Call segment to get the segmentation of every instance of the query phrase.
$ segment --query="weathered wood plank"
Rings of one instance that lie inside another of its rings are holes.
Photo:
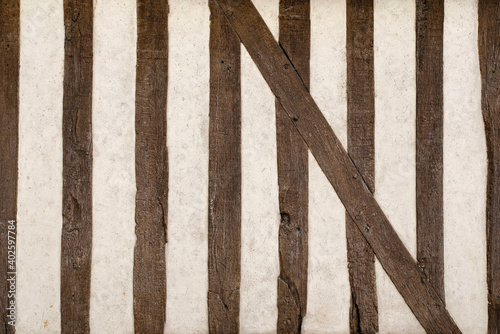
[[[240,41],[225,18],[223,12],[214,2],[210,1],[211,18],[210,31],[210,112],[209,135],[209,282],[208,304],[210,333],[238,333],[239,329],[241,258],[241,58]]]
[[[417,225],[417,261],[441,298],[445,303],[444,276],[443,204],[443,38],[444,0],[416,0],[416,7],[416,170],[416,203]]]
[[[17,218],[17,205],[19,126],[19,69],[20,47],[20,0],[0,0],[0,7],[0,292],[0,333],[14,333],[15,308],[15,295],[10,288],[13,283],[15,287],[16,275],[15,262],[9,263],[9,255],[15,255],[15,244],[9,244],[9,240],[16,242]]]
[[[417,263],[405,247],[377,202],[352,161],[326,120],[292,64],[278,44],[250,0],[214,0],[220,5],[231,25],[236,32],[273,92],[296,127],[340,198],[349,214],[372,248],[383,267],[423,327],[430,333],[461,333],[447,311],[445,306]]]
[[[488,333],[493,334],[500,333],[500,162],[500,108],[500,76],[497,68],[500,62],[500,34],[500,5],[497,1],[479,0],[478,5],[478,42],[480,69],[482,86],[482,110],[485,127],[488,163],[487,186],[486,221],[487,241],[487,274],[488,296]]]
[[[166,261],[165,250],[167,239],[168,173],[167,137],[167,115],[168,51],[168,0],[157,1],[139,0],[137,4],[137,24],[138,30],[136,80],[136,116],[135,120],[136,134],[136,182],[137,186],[136,201],[136,243],[134,251],[134,321],[136,333],[163,333],[166,319]]]
[[[65,43],[63,114],[63,216],[61,262],[61,333],[89,333],[89,313],[92,246],[92,86],[93,60],[93,0],[64,0]]]
[[[347,145],[349,155],[359,170],[369,189],[373,194],[375,187],[374,149],[375,113],[374,69],[373,33],[374,29],[373,0],[348,0],[346,5],[347,13],[346,45],[347,53]],[[351,298],[349,318],[350,322],[350,333],[378,333],[378,307],[376,287],[375,264],[375,257],[372,249],[347,213],[346,218],[347,250]]]
[[[300,135],[289,121],[280,103],[276,101],[277,158],[278,166],[279,200],[281,219],[279,231],[279,246],[280,274],[278,278],[278,316],[277,325],[278,333],[301,333],[302,319],[306,316],[307,298],[308,240],[308,150]],[[282,48],[292,60],[306,85],[309,86],[310,23],[310,0],[280,0],[279,9],[279,41]]]

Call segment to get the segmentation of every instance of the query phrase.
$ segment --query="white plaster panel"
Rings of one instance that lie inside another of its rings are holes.
[[[481,110],[481,83],[479,67],[477,40],[478,29],[477,20],[477,0],[445,0],[444,42],[444,214],[445,266],[445,290],[447,307],[457,324],[464,333],[487,333],[486,244],[486,215],[485,211],[486,201],[486,181],[487,165],[485,136]]]
[[[208,289],[208,151],[209,79],[209,10],[207,1],[184,0],[182,1],[170,1],[169,32],[169,76],[167,122],[167,143],[169,155],[169,193],[167,263],[167,310],[166,333],[208,333],[207,293]]]
[[[416,99],[415,54],[415,2],[411,0],[374,0],[374,57],[375,93],[375,197],[412,256],[416,257],[416,227],[415,136]],[[423,333],[424,331],[378,262],[376,267],[380,333]]]
[[[310,153],[309,174],[310,185],[309,230],[308,309],[303,325],[304,333],[347,333],[349,329],[349,310],[350,296],[348,276],[345,222],[345,210],[333,188],[324,175],[313,156]],[[311,93],[324,115],[345,147],[347,143],[346,58],[346,6],[345,1],[312,0],[311,8]]]
[[[18,333],[58,333],[60,329],[60,268],[62,213],[62,111],[64,50],[63,0],[22,0],[21,5],[20,110],[19,141],[18,227],[17,246],[17,318],[16,329]]]
[[[135,178],[135,78],[136,52],[136,5],[133,1],[113,0],[100,0],[94,2],[93,137],[93,239],[90,312],[90,328],[93,333],[134,333],[133,314],[133,254],[135,242],[135,195],[136,191]]]
[[[242,334],[259,333],[275,333],[277,324],[277,279],[279,275],[278,248],[278,236],[280,220],[278,196],[275,107],[275,98],[247,52],[242,45],[242,176],[242,226],[240,312],[240,329]],[[258,0],[253,2],[276,38],[278,37],[278,0]]]

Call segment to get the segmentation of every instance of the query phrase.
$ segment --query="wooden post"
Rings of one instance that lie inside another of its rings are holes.
[[[137,185],[135,218],[137,239],[134,251],[134,324],[136,333],[163,333],[166,319],[166,269],[165,246],[167,242],[168,173],[167,140],[167,114],[168,50],[168,0],[155,1],[139,0],[137,4],[137,24],[138,28],[136,82],[136,181]]]
[[[487,275],[488,297],[488,334],[500,334],[500,162],[500,78],[498,68],[500,61],[500,28],[500,6],[497,1],[479,0],[478,5],[478,19],[479,23],[478,38],[479,57],[482,87],[482,110],[485,127],[488,164],[487,187],[486,222],[487,240]]]
[[[306,316],[307,300],[308,239],[308,151],[307,147],[277,100],[276,105],[276,114],[279,196],[279,202],[281,218],[279,233],[279,244],[280,274],[278,278],[278,333],[301,333],[302,319]],[[310,5],[309,0],[281,0],[279,7],[279,35],[280,45],[294,63],[306,86],[309,86],[310,23]]]
[[[347,67],[347,88],[348,152],[372,194],[375,190],[375,146],[374,142],[375,122],[374,58],[373,41],[374,22],[373,13],[373,0],[347,0],[347,27],[346,31]],[[352,221],[350,215],[346,213],[347,254],[351,295],[351,302],[349,316],[351,334],[364,333],[378,333],[378,307],[376,287],[375,264],[375,257],[373,251],[361,233]]]
[[[417,224],[417,261],[444,303],[445,300],[444,279],[444,250],[443,227],[443,38],[444,0],[416,0],[416,150],[416,202]]]
[[[92,87],[93,65],[93,0],[64,0],[65,41],[63,119],[63,217],[61,263],[61,333],[89,333],[90,284],[92,249]]]
[[[0,7],[0,297],[0,334],[15,333],[16,311],[15,307],[16,265],[17,210],[18,177],[19,109],[19,80],[20,36],[20,0],[0,0]]]
[[[239,39],[225,19],[222,11],[213,1],[209,1],[211,13],[210,36],[210,117],[209,140],[209,212],[208,216],[209,228],[209,283],[208,304],[210,333],[239,333],[241,255],[241,59]]]

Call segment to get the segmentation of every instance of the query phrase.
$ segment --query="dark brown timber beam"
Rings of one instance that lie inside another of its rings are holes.
[[[279,230],[279,250],[280,272],[278,279],[278,314],[277,327],[278,333],[301,333],[302,319],[306,316],[307,296],[308,235],[308,148],[294,127],[290,122],[279,101],[276,100],[277,153],[279,192],[279,203],[281,218]],[[306,85],[309,86],[310,23],[310,5],[309,0],[280,0],[279,9],[279,41],[281,46],[292,60]]]
[[[375,186],[374,149],[374,134],[375,116],[374,65],[373,36],[374,31],[373,0],[347,0],[347,7],[346,47],[347,55],[347,145],[349,154],[362,176],[371,193],[374,193]],[[375,257],[372,249],[347,213],[346,218],[347,251],[351,297],[351,301],[349,318],[351,334],[364,333],[378,333],[378,307],[376,287],[375,264]]]
[[[482,85],[482,110],[485,127],[488,164],[487,187],[486,222],[487,240],[487,275],[488,297],[488,334],[500,334],[500,72],[498,68],[500,64],[500,5],[498,1],[484,0],[478,0],[478,19],[479,23],[478,38],[479,59]]]
[[[352,161],[318,107],[291,62],[275,40],[258,12],[250,0],[215,0],[225,12],[226,17],[244,45],[266,81],[306,143],[341,200],[349,214],[372,248],[383,267],[421,324],[428,333],[461,333],[447,311],[444,304],[413,257],[409,253],[378,204]]]
[[[20,33],[20,0],[0,0],[0,297],[0,334],[15,333],[15,296],[16,268],[15,257],[16,253],[17,207],[18,169],[19,85]]]
[[[92,87],[93,65],[93,0],[64,0],[65,44],[63,110],[63,216],[61,262],[61,333],[90,333],[89,322],[92,240]]]
[[[167,139],[167,115],[168,49],[168,0],[137,0],[137,30],[136,105],[135,127],[136,131],[136,184],[137,188],[135,217],[136,225],[136,242],[134,252],[133,290],[134,296],[134,317],[135,333],[163,333],[166,319],[166,265],[165,250],[167,238],[168,174]]]
[[[208,215],[209,227],[209,259],[208,263],[209,279],[208,308],[210,333],[239,333],[241,234],[241,86],[240,41],[225,18],[223,12],[214,2],[210,1],[211,18],[210,31],[210,112],[209,135],[209,211]]]
[[[416,0],[416,7],[416,152],[416,203],[417,225],[417,261],[440,297],[445,303],[444,276],[443,204],[443,40],[444,0]]]

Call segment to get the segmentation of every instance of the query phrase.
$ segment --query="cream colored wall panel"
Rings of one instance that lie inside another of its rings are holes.
[[[375,84],[375,196],[377,200],[405,245],[412,255],[416,257],[416,225],[415,140],[416,93],[415,74],[415,2],[410,0],[374,0],[374,62]],[[409,308],[377,261],[377,288],[379,304],[379,315],[380,333],[423,333],[423,330]]]
[[[481,84],[478,59],[477,36],[477,0],[445,0],[444,46],[444,192],[445,288],[447,308],[464,333],[487,333],[487,323],[486,251],[486,215],[485,211],[486,201],[486,180],[487,166],[485,136],[481,108]]]
[[[170,1],[169,32],[169,78],[167,116],[167,143],[169,155],[169,195],[167,261],[167,306],[166,333],[208,333],[207,293],[208,289],[208,121],[209,105],[209,9],[206,1],[187,0],[187,1]]]
[[[18,333],[60,333],[60,270],[62,214],[62,106],[63,84],[64,32],[62,0],[23,0],[21,4],[21,44],[19,152],[19,177],[17,259],[17,320],[16,329]]]
[[[94,15],[94,72],[93,95],[93,238],[90,313],[90,328],[93,333],[134,333],[133,314],[133,254],[135,242],[135,121],[135,75],[136,53],[136,6],[134,2],[125,2],[117,0],[95,0]]]
[[[240,329],[242,334],[259,333],[275,333],[277,324],[277,280],[279,273],[278,235],[280,220],[278,196],[275,107],[275,98],[245,49],[242,45],[241,79],[242,83],[242,228],[240,314]],[[277,39],[278,32],[278,0],[258,0],[253,2]]]
[[[349,310],[350,296],[348,274],[345,223],[345,210],[334,190],[319,167],[314,157],[310,154],[310,166],[309,250],[308,291],[308,310],[303,325],[304,333],[347,333],[349,329]],[[345,1],[311,0],[311,93],[328,121],[345,147],[347,143],[347,126],[346,115],[347,111],[346,92],[346,10]]]

